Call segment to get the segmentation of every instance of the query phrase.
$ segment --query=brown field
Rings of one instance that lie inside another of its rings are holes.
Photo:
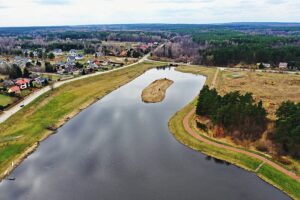
[[[155,103],[160,102],[164,100],[166,91],[173,83],[173,81],[165,78],[163,79],[156,80],[149,85],[149,86],[144,89],[141,96],[143,101],[146,103]]]
[[[264,106],[268,112],[268,117],[273,120],[275,119],[275,112],[279,105],[284,101],[290,100],[296,102],[300,102],[300,75],[284,74],[280,74],[261,72],[245,71],[241,71],[225,70],[220,72],[216,84],[216,88],[222,95],[232,91],[241,91],[241,93],[251,92],[256,100],[262,100]]]

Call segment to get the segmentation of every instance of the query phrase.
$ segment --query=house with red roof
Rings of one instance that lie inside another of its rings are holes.
[[[30,87],[30,79],[26,78],[19,78],[21,79],[17,79],[15,82],[16,85],[19,86],[20,89],[22,90],[26,89]]]
[[[8,89],[8,93],[20,93],[20,87],[18,86],[13,86]]]

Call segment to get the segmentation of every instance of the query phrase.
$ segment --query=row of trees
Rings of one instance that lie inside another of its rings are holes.
[[[209,117],[212,120],[213,124],[225,129],[223,134],[228,135],[234,135],[235,138],[243,139],[247,139],[254,140],[260,137],[263,132],[266,128],[266,110],[262,107],[262,102],[256,103],[253,98],[251,93],[247,93],[244,95],[242,95],[238,92],[231,92],[223,96],[220,96],[215,89],[210,89],[205,85],[200,94],[196,110],[197,115]]]
[[[214,126],[220,127],[224,129],[224,134],[232,136],[236,139],[246,139],[255,140],[259,139],[266,128],[266,111],[263,107],[261,101],[256,104],[250,92],[242,95],[238,92],[231,92],[223,96],[220,96],[215,89],[209,89],[208,86],[204,86],[199,96],[199,97],[196,109],[196,115],[203,116],[210,118]],[[278,144],[278,148],[279,152],[283,152],[296,158],[300,158],[300,103],[296,103],[289,101],[283,102],[276,112],[277,119],[275,125],[274,133],[271,139]],[[204,124],[197,124],[202,126]]]
[[[290,36],[262,35],[258,35],[227,30],[208,30],[204,31],[198,30],[177,31],[179,35],[173,38],[162,48],[156,51],[154,55],[158,57],[164,57],[172,59],[176,61],[185,62],[191,62],[195,64],[202,64],[216,66],[221,66],[236,65],[242,63],[246,64],[267,63],[277,66],[279,62],[288,62],[293,67],[298,67],[300,70],[300,36]]]
[[[197,43],[193,42],[192,37],[188,36],[179,36],[174,38],[170,41],[171,42],[166,43],[163,47],[155,50],[154,55],[154,56],[159,57],[169,58],[172,59],[177,62],[186,62],[199,63],[201,62],[199,52],[199,46]]]
[[[21,77],[28,78],[30,74],[30,73],[27,67],[26,66],[22,72],[22,70],[18,65],[14,64],[9,68],[8,74],[10,79],[14,79],[21,78]]]
[[[241,63],[252,64],[263,62],[269,63],[277,66],[279,62],[286,62],[293,63],[300,68],[300,46],[294,46],[290,45],[280,48],[275,48],[263,46],[257,44],[253,45],[246,45],[228,46],[216,48],[209,50],[203,50],[199,52],[203,54],[203,64],[219,66],[234,65]]]

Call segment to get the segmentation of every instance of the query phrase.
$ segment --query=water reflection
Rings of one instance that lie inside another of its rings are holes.
[[[167,124],[170,117],[177,111],[193,99],[199,92],[205,81],[204,77],[176,72],[174,69],[164,70],[153,69],[126,85],[113,92],[90,107],[71,120],[61,128],[57,130],[57,134],[52,136],[40,145],[37,151],[26,159],[13,173],[11,177],[16,177],[16,181],[3,181],[0,185],[0,200],[58,200],[103,199],[107,200],[126,199],[130,200],[135,199],[151,200],[156,199],[254,199],[289,199],[286,195],[262,181],[253,174],[249,173],[234,166],[226,166],[207,161],[205,156],[186,147],[176,141],[169,132]],[[142,90],[156,79],[167,77],[175,82],[167,91],[165,101],[155,104],[143,104],[140,98]]]

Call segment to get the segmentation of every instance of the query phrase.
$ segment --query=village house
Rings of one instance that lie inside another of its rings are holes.
[[[280,62],[279,65],[279,69],[285,70],[288,69],[288,63],[284,62]]]
[[[270,68],[271,66],[271,64],[267,63],[258,63],[256,64],[258,68],[262,65],[264,69],[265,68]]]
[[[67,62],[70,63],[74,63],[76,61],[76,57],[74,56],[70,56],[67,58]]]
[[[148,50],[149,46],[145,44],[142,44],[138,46],[138,49],[142,50],[144,52]]]
[[[125,49],[124,51],[123,51],[118,55],[121,57],[126,57],[128,53]]]
[[[38,55],[38,52],[37,51],[33,51],[34,58],[35,57],[39,56]]]
[[[4,86],[2,87],[9,88],[15,85],[15,83],[11,80],[4,80],[2,84]]]
[[[102,52],[97,52],[95,53],[97,57],[99,57],[103,56]]]
[[[13,86],[8,89],[8,93],[16,93],[17,94],[21,92],[20,89],[20,87],[18,86]]]
[[[89,63],[89,64],[86,68],[86,69],[90,69],[94,70],[99,69],[99,66],[96,64],[92,62],[93,63]]]
[[[25,67],[25,66],[27,62],[31,62],[31,60],[30,59],[19,56],[15,56],[13,62],[13,64],[16,64],[20,66],[21,67]]]
[[[69,52],[69,56],[76,57],[77,55],[77,51],[75,49],[71,49]]]
[[[84,56],[81,54],[79,54],[75,56],[75,58],[76,60],[80,60],[84,59]]]
[[[63,51],[60,49],[55,49],[51,52],[56,56],[60,56],[63,55]]]
[[[262,65],[266,68],[270,68],[271,66],[271,64],[267,63],[262,63]]]
[[[16,79],[15,83],[21,90],[28,89],[26,88],[30,87],[30,79],[24,78],[18,78],[20,79]]]
[[[39,85],[42,86],[46,86],[48,84],[48,80],[46,78],[40,77],[38,77],[34,79],[34,82]]]
[[[77,75],[76,74],[78,73],[79,74],[78,70],[79,72],[79,69],[72,65],[69,65],[65,67],[67,68],[64,69],[64,73],[71,74]]]

